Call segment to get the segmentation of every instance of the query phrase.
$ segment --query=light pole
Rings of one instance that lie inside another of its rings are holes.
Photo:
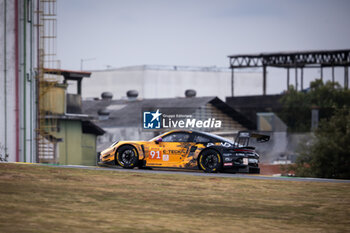
[[[81,59],[80,65],[80,69],[82,72],[83,68],[83,63],[86,61],[96,60],[96,58],[84,58],[86,59]]]

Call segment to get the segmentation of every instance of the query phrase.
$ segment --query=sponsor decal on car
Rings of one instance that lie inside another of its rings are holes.
[[[223,153],[224,158],[226,156],[232,156],[234,154],[230,153]]]
[[[243,163],[244,165],[248,165],[248,158],[243,158]]]
[[[170,150],[164,150],[163,153],[168,154],[185,154],[187,150],[187,149],[176,150],[172,150],[168,149]]]
[[[164,161],[169,161],[169,155],[167,154],[163,154],[162,159]]]

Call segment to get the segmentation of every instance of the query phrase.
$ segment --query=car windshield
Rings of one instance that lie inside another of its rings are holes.
[[[119,142],[117,141],[116,141],[111,145],[108,147],[110,148],[114,146]]]
[[[166,133],[163,133],[149,140],[150,141],[154,141],[160,137],[162,137],[169,134],[167,133],[169,132],[164,132]],[[176,133],[175,131],[174,133]]]
[[[159,135],[149,140],[150,141],[154,141],[158,138],[162,136],[164,134],[160,134],[162,135]]]

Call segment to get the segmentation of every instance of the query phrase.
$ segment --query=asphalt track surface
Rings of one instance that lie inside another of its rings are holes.
[[[177,169],[158,169],[153,168],[152,170],[148,169],[124,169],[120,167],[113,166],[113,167],[86,166],[76,165],[53,165],[39,164],[35,164],[35,165],[55,167],[68,168],[82,169],[95,170],[103,170],[119,172],[139,173],[152,174],[161,174],[184,175],[201,176],[210,177],[214,177],[237,178],[245,179],[266,180],[271,180],[288,181],[311,182],[319,182],[342,183],[349,183],[350,185],[350,180],[332,179],[317,178],[287,177],[276,176],[258,175],[239,174],[225,173],[205,173],[201,171],[197,171],[193,170],[186,171]]]

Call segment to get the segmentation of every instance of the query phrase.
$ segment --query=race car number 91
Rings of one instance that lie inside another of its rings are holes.
[[[149,153],[149,158],[152,159],[167,161],[169,161],[169,155],[167,154],[162,154],[162,151],[157,150],[155,151],[156,150],[151,150]]]

